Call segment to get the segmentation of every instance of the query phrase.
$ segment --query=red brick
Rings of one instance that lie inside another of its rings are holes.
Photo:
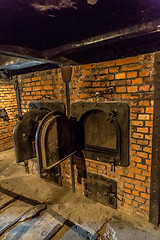
[[[91,84],[93,83],[89,82],[84,82],[84,87],[91,87]]]
[[[142,161],[140,157],[135,156],[131,156],[131,160],[139,163]]]
[[[137,152],[137,155],[144,158],[147,158],[148,154],[144,152]]]
[[[46,85],[53,85],[53,84],[52,80],[47,80],[46,83]]]
[[[136,163],[134,162],[130,162],[130,167],[135,167],[136,165]],[[135,155],[136,153],[136,151],[135,150],[131,150],[130,153],[131,155]]]
[[[146,113],[153,113],[153,107],[146,107]]]
[[[131,190],[127,188],[122,188],[122,191],[127,193],[131,193]]]
[[[53,86],[43,86],[43,90],[53,90]],[[39,87],[39,90],[42,90],[42,87]],[[38,88],[38,87],[37,86],[37,88]]]
[[[107,168],[103,165],[98,165],[98,169],[103,170],[105,170]]]
[[[133,190],[132,193],[133,195],[138,196],[139,196],[139,191],[137,191]]]
[[[125,73],[119,73],[115,74],[115,79],[124,79],[125,77]]]
[[[31,86],[35,86],[35,82],[31,82],[30,85]]]
[[[32,91],[32,87],[25,87],[27,88],[23,88],[23,90],[24,92],[28,91]]]
[[[116,91],[119,92],[126,92],[126,87],[116,87]]]
[[[148,128],[146,127],[137,127],[137,132],[146,133],[148,133]]]
[[[127,78],[136,78],[137,76],[137,72],[128,72],[127,74]]]
[[[104,63],[106,68],[107,67],[108,67],[116,65],[115,64],[115,60],[111,61],[108,61]]]
[[[135,174],[135,179],[141,180],[144,181],[145,180],[145,176],[139,175],[140,174]]]
[[[92,85],[92,87],[100,87],[101,85],[101,83],[99,82],[93,82]]]
[[[25,82],[24,87],[30,87],[31,84],[30,83],[26,83]]]
[[[127,91],[130,92],[137,92],[138,91],[138,87],[136,86],[129,86],[131,87],[127,87]]]
[[[148,147],[144,147],[143,150],[144,151],[148,153],[152,153],[152,148]]]
[[[97,168],[97,164],[95,163],[90,163],[90,166],[94,168]]]
[[[130,112],[135,113],[144,113],[144,108],[140,107],[142,108],[138,107],[131,107],[130,110]]]
[[[143,121],[131,121],[131,125],[136,126],[143,126],[144,122],[143,124]]]
[[[130,194],[126,193],[123,193],[125,200],[126,198],[132,200],[134,199],[134,196]]]
[[[151,166],[151,160],[146,160],[146,164],[150,166]]]
[[[145,138],[145,139],[150,140],[152,140],[152,135],[147,135],[146,133]]]
[[[106,78],[108,79],[106,80],[113,80],[114,78],[114,74],[108,74]]]
[[[135,200],[140,203],[145,203],[145,200],[143,198],[139,197],[135,197]]]
[[[86,75],[90,75],[90,70],[84,70],[83,73],[83,75],[88,76]]]
[[[143,171],[142,174],[142,175],[150,177],[151,175],[151,173],[147,171]]]
[[[137,168],[132,167],[128,167],[128,171],[133,172],[131,173],[136,173],[141,174],[141,170]]]
[[[153,127],[153,121],[145,121],[145,126]]]
[[[143,169],[147,169],[147,166],[142,164],[139,164],[138,162],[137,167]]]
[[[142,186],[135,186],[135,189],[139,191],[140,192],[146,192],[146,188]]]
[[[142,78],[137,78],[132,80],[132,85],[141,85],[143,81]]]
[[[143,100],[139,101],[139,106],[149,106],[150,104],[148,100]]]
[[[138,207],[138,202],[134,201],[132,202],[132,206],[137,207]]]
[[[149,200],[150,199],[150,195],[146,193],[141,193],[140,195],[141,197]]]
[[[138,119],[141,120],[149,120],[150,118],[151,117],[147,114],[139,114]]]
[[[33,76],[32,81],[40,81],[41,79],[41,77],[34,77]]]
[[[90,96],[87,94],[80,94],[80,98],[86,98]]]
[[[135,150],[142,150],[142,147],[141,146],[136,144],[132,144],[131,148]]]
[[[139,74],[140,78],[141,77],[149,76],[150,75],[150,71],[146,70],[142,71],[140,71]]]
[[[132,203],[132,201],[128,199],[124,199],[124,202],[128,204],[129,205],[133,204]]]
[[[148,212],[149,212],[149,205],[145,205],[147,204],[140,206],[140,209],[142,209]]]
[[[142,186],[144,186],[148,188],[150,188],[150,183],[148,182],[142,182]]]
[[[148,85],[144,86],[139,86],[139,91],[144,91],[142,92],[149,91],[150,86]]]
[[[111,83],[111,85],[117,86],[118,85],[118,86],[126,86],[126,85],[131,85],[131,80],[127,80],[128,79],[118,80],[118,81],[114,81]],[[115,83],[113,84],[113,83]],[[115,84],[115,85],[114,84]]]
[[[125,172],[125,176],[127,177],[134,178],[134,174],[129,172]]]
[[[141,185],[142,182],[139,180],[128,178],[124,177],[120,178],[124,181],[128,182],[135,185]]]
[[[120,70],[119,69],[118,67],[113,67],[115,68],[109,68],[109,72],[112,73],[116,73]]]
[[[133,184],[125,183],[125,187],[130,189],[134,189],[134,185]]]
[[[122,175],[123,175],[124,171],[119,169],[116,169],[116,173]]]
[[[132,143],[135,144],[137,143],[137,140],[132,138],[130,140],[131,145]]]
[[[142,69],[143,65],[139,63],[140,64],[134,64],[126,65],[122,66],[122,71],[130,71]]]
[[[31,82],[31,80],[32,79],[28,78],[23,81],[25,82]]]
[[[116,60],[116,65],[122,65],[132,63],[138,62],[138,57],[127,57],[129,58],[120,59]]]
[[[143,139],[143,134],[134,132],[133,134],[133,138]]]

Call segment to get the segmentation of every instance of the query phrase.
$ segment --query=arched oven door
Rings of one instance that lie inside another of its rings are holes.
[[[37,159],[38,159],[39,168],[39,173],[42,178],[42,176],[50,178],[52,175],[54,178],[60,176],[60,165],[56,163],[58,163],[74,152],[74,146],[73,142],[74,138],[73,130],[71,122],[65,115],[55,115],[51,112],[45,116],[39,125],[36,134],[35,142]]]
[[[120,158],[120,133],[120,129],[118,123],[116,119],[116,110],[114,110],[110,112],[107,110],[105,112],[100,110],[93,110],[88,112],[82,117],[81,121],[83,121],[84,137],[84,143],[85,147],[83,151],[84,153],[85,158],[91,159],[99,161],[108,162],[113,166],[118,163],[118,162]]]
[[[110,102],[109,101],[105,103],[79,102],[73,103],[71,106],[71,115],[76,118],[77,124],[75,134],[77,152],[83,152],[85,158],[102,162],[110,163],[113,169],[115,165],[127,167],[129,164],[129,109],[128,104],[122,102],[118,102],[114,101]]]

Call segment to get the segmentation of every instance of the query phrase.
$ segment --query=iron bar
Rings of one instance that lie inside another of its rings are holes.
[[[50,170],[50,169],[59,165],[61,164],[59,163],[61,163],[66,160],[66,159],[70,157],[76,153],[76,151],[74,151],[74,152],[68,155],[62,159],[53,164],[46,168],[44,169],[46,170]]]
[[[72,192],[75,192],[75,178],[74,167],[74,163],[73,154],[70,158],[71,172],[72,186]]]

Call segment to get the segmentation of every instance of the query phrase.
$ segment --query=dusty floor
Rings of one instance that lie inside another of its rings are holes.
[[[61,188],[49,182],[43,180],[36,176],[26,174],[23,164],[16,164],[15,160],[14,151],[15,150],[11,149],[0,153],[0,187],[11,191],[32,199],[36,200],[41,203],[46,203],[48,209],[52,209],[64,217],[74,223],[79,224],[87,230],[92,233],[98,232],[100,235],[99,239],[106,240],[144,240],[160,240],[160,227],[155,227],[151,224],[143,220],[126,214],[108,207],[96,202],[92,201],[77,193],[73,194],[70,189],[66,188]],[[51,238],[55,240],[62,239],[63,233],[69,230],[66,226],[60,230],[58,234]],[[4,203],[5,199],[0,195],[0,206]],[[13,239],[10,237],[6,238],[4,233],[0,238],[1,239]]]

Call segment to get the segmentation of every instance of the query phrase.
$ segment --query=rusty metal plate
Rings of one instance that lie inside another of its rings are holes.
[[[65,104],[62,102],[53,100],[43,101],[45,100],[41,101],[43,100],[35,102],[30,102],[29,107],[30,110],[37,108],[37,109],[51,111],[49,112],[54,112],[56,114],[64,114],[66,113]]]
[[[101,203],[109,206],[116,209],[117,207],[117,183],[114,181],[110,179],[97,174],[87,173],[87,177],[88,178],[84,179],[84,188],[85,186],[84,194],[85,196]]]
[[[14,128],[13,133],[14,151],[15,149],[16,163],[21,162],[35,157],[34,146],[35,136],[36,132],[39,122],[47,113],[47,111],[43,110],[34,109],[24,114],[21,120],[18,120]]]

